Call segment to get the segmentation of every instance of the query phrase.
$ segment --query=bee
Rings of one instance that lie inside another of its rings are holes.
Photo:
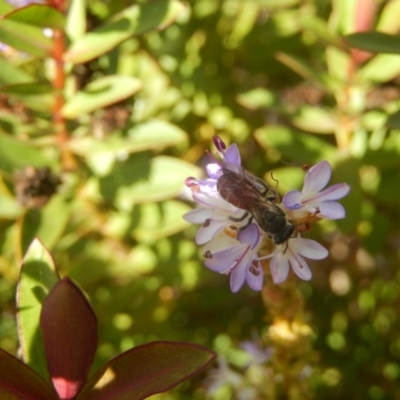
[[[218,178],[217,185],[217,189],[220,194],[226,201],[235,206],[247,212],[240,218],[231,220],[237,221],[241,221],[246,218],[249,214],[251,215],[246,226],[250,224],[254,217],[260,227],[273,241],[277,245],[284,243],[290,238],[294,230],[293,222],[289,220],[283,210],[274,203],[278,197],[276,190],[270,187],[262,181],[244,170],[237,172],[227,168],[222,168],[223,174]]]

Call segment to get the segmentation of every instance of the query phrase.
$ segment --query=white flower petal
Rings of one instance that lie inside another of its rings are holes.
[[[310,280],[312,276],[312,274],[306,261],[299,255],[298,255],[294,258],[290,257],[289,261],[294,271],[298,277],[304,280]]]
[[[292,190],[294,191],[287,192],[282,201],[285,206],[290,209],[294,210],[298,209],[302,207],[302,198],[303,196],[301,192],[296,190]]]
[[[246,252],[243,252],[242,257],[232,269],[230,281],[231,291],[235,293],[243,286],[246,276],[246,272],[251,263],[253,258],[253,255],[248,246]]]
[[[331,175],[331,166],[327,161],[323,161],[310,168],[305,177],[304,184],[302,191],[304,197],[308,197],[312,196],[317,193],[326,186],[330,179]]]
[[[193,195],[193,199],[203,207],[208,208],[220,210],[224,211],[228,213],[234,213],[238,208],[234,206],[222,198],[218,192],[203,193],[199,192],[195,192]]]
[[[295,241],[295,245],[290,244],[290,248],[298,254],[300,254],[305,257],[311,259],[322,259],[327,257],[329,253],[327,249],[323,247],[320,243],[310,239],[301,238],[297,238],[292,240]]]
[[[195,240],[198,245],[201,245],[206,243],[209,241],[220,232],[223,230],[226,225],[226,222],[216,221],[208,221],[207,226],[201,226],[198,230],[196,234]]]
[[[264,272],[262,268],[261,264],[259,261],[255,261],[253,265],[246,269],[246,280],[250,288],[256,291],[260,291],[262,289],[263,283]]]
[[[230,287],[232,292],[235,293],[239,291],[243,285],[245,281],[246,269],[247,266],[242,264],[237,265],[232,271],[230,279]]]
[[[339,203],[333,201],[331,202],[326,202],[322,203],[319,207],[320,213],[319,215],[327,219],[341,219],[345,218],[346,213],[344,207]]]
[[[289,271],[289,263],[287,257],[286,257],[280,252],[279,251],[271,260],[270,267],[272,278],[275,284],[278,284],[282,282],[287,278]]]
[[[238,238],[241,243],[246,243],[250,245],[252,249],[258,244],[260,239],[260,235],[258,227],[256,224],[252,223],[245,230],[239,231],[239,233]]]
[[[221,166],[219,164],[215,163],[211,163],[206,166],[206,168],[207,172],[211,179],[217,180],[219,175],[219,171],[221,170]]]
[[[213,254],[221,251],[226,249],[234,247],[240,244],[237,240],[231,237],[224,234],[221,234],[216,236],[205,245],[202,250],[203,254],[208,251],[209,251]]]
[[[216,253],[212,255],[212,258],[207,258],[205,262],[205,266],[210,269],[217,272],[221,272],[226,271],[233,267],[239,258],[240,260],[248,247],[247,245],[239,245],[231,248],[226,249]]]
[[[302,200],[304,204],[310,201],[314,202],[317,200],[322,203],[322,202],[336,200],[340,199],[347,195],[350,190],[350,186],[344,182],[340,184],[336,184],[331,186],[319,193],[311,197],[305,196]]]
[[[193,210],[192,210],[183,215],[183,219],[193,224],[200,224],[204,223],[207,219],[210,219],[213,214],[213,210],[208,209],[204,208],[198,208]]]

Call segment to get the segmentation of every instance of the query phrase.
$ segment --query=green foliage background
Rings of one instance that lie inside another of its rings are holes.
[[[241,398],[245,387],[253,388],[246,398],[395,399],[400,397],[399,251],[400,147],[399,97],[400,51],[398,42],[400,1],[358,0],[194,0],[185,3],[164,0],[135,2],[138,12],[130,1],[72,0],[63,16],[46,8],[44,17],[34,8],[0,21],[0,42],[4,43],[0,60],[0,346],[13,354],[17,352],[14,295],[21,259],[33,237],[38,236],[52,253],[60,273],[76,280],[89,296],[99,319],[100,344],[95,367],[130,347],[154,340],[180,340],[202,344],[219,352],[240,377],[237,382],[222,374],[220,388],[212,394],[207,394],[206,373],[157,399]],[[270,394],[262,390],[264,370],[249,371],[240,342],[251,338],[255,330],[264,339],[271,320],[259,294],[244,288],[237,294],[230,293],[228,278],[205,269],[194,239],[196,228],[183,222],[182,215],[194,206],[183,184],[185,177],[202,175],[214,134],[239,145],[245,168],[268,181],[272,170],[282,193],[301,187],[304,173],[300,166],[328,160],[333,168],[332,183],[347,182],[353,189],[342,202],[348,212],[345,221],[322,221],[306,234],[330,249],[330,258],[312,264],[313,278],[310,282],[295,281],[305,302],[305,314],[313,332],[310,339],[315,358],[299,362],[303,367],[292,385],[281,385],[282,370],[268,366]],[[15,193],[15,172],[27,166],[48,167],[63,180],[58,193],[41,209],[23,208]],[[65,80],[61,89],[66,102],[57,106],[52,51],[61,47]],[[65,32],[64,48],[42,33],[46,26]],[[8,14],[14,7],[1,0],[0,14]],[[376,30],[387,35],[350,33]],[[373,52],[367,54],[349,45]]]

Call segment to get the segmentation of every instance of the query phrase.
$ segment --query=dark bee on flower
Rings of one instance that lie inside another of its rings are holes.
[[[273,241],[277,245],[284,243],[290,238],[294,230],[292,220],[288,219],[284,211],[274,203],[278,196],[275,189],[269,187],[266,183],[255,177],[243,169],[236,171],[223,167],[222,173],[217,182],[217,189],[220,194],[227,202],[243,210],[248,211],[240,218],[231,220],[238,221],[243,221],[250,213],[250,217],[246,225],[247,227],[254,217],[260,227]]]

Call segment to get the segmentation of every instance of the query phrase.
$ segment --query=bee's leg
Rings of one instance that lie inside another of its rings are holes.
[[[229,219],[234,222],[241,222],[247,218],[249,218],[248,219],[245,224],[245,225],[240,227],[239,230],[243,230],[245,229],[252,223],[253,217],[249,212],[245,211],[242,216],[238,217],[234,217],[230,216]]]
[[[239,230],[242,231],[246,229],[252,222],[253,221],[253,217],[251,214],[248,220],[247,220],[245,225],[240,227]]]
[[[284,251],[283,254],[285,254],[288,248],[288,241],[286,241],[286,246]]]
[[[242,216],[238,217],[234,217],[230,216],[229,219],[234,222],[240,222],[244,220],[244,219],[248,217],[249,213],[246,211],[245,211]]]

